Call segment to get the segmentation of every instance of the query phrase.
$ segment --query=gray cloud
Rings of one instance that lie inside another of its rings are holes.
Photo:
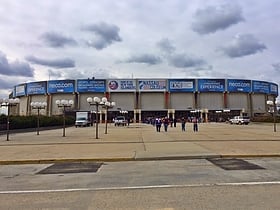
[[[278,63],[276,63],[272,64],[273,69],[277,72],[280,72],[280,62]]]
[[[74,60],[68,58],[60,59],[56,59],[52,60],[46,59],[38,58],[34,56],[27,56],[26,59],[27,60],[32,63],[41,65],[46,66],[57,68],[70,68],[75,67],[75,61],[72,61]]]
[[[73,39],[54,32],[45,32],[40,38],[49,46],[54,48],[58,48],[65,47],[67,45],[72,45],[70,46],[77,45],[77,42]]]
[[[226,4],[219,7],[216,7],[210,6],[204,9],[197,10],[194,16],[195,20],[192,24],[192,30],[200,34],[204,34],[213,33],[219,30],[223,30],[231,26],[231,25],[239,23],[240,21],[244,21],[244,19],[242,16],[242,11],[240,7],[235,5]]]
[[[171,56],[170,56],[168,60],[169,60],[169,65],[174,66],[178,68],[182,68],[195,67],[200,66],[206,63],[203,59],[192,56],[191,56],[184,54],[176,54]]]
[[[110,24],[108,24],[104,22],[101,22],[97,24],[94,24],[83,27],[83,30],[87,31],[92,32],[95,34],[95,39],[87,41],[87,45],[91,47],[93,47],[99,50],[105,48],[110,45],[114,42],[121,42],[122,40],[120,36],[119,37],[119,32],[120,30],[118,26]]]
[[[143,63],[151,65],[155,65],[160,63],[163,61],[160,59],[161,58],[150,54],[143,54],[141,55],[137,55],[133,56],[125,61],[128,63]]]
[[[63,77],[63,74],[59,71],[55,71],[51,69],[49,69],[48,72],[49,77],[50,81],[52,79],[58,79]]]
[[[172,44],[170,40],[166,38],[165,38],[161,40],[157,43],[157,47],[159,47],[159,49],[165,53],[169,54],[174,52],[176,49]]]
[[[17,60],[13,62],[9,62],[5,54],[0,51],[0,75],[15,76],[34,77],[34,70],[28,63],[22,62],[21,62]]]
[[[15,84],[15,82],[13,81],[8,81],[10,80],[0,78],[0,89],[8,89],[12,88]]]
[[[266,49],[266,46],[262,43],[257,40],[252,34],[245,34],[241,35],[237,35],[232,42],[227,45],[219,49],[224,52],[223,53],[229,57],[233,58],[246,56],[249,55],[255,54],[259,52],[261,52]]]

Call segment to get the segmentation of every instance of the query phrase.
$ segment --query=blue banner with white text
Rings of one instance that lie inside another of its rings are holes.
[[[73,93],[75,90],[75,80],[52,80],[48,81],[48,93]]]

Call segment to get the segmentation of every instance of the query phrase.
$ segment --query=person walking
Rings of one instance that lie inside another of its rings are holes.
[[[165,132],[167,132],[168,124],[169,126],[169,121],[167,117],[165,117],[164,120],[163,124],[164,122],[164,128]]]
[[[156,127],[156,131],[159,132],[160,132],[162,122],[160,118],[156,118],[155,123]]]
[[[184,117],[181,119],[181,125],[183,133],[186,129],[185,125],[186,127],[186,121]]]
[[[178,119],[174,118],[173,123],[174,123],[174,127],[176,127],[177,120]]]
[[[198,132],[198,121],[196,117],[194,117],[192,121],[193,121],[193,130],[194,132]]]

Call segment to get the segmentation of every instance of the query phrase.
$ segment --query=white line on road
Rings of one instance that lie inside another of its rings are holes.
[[[250,182],[230,183],[214,183],[196,184],[176,185],[158,185],[142,186],[138,186],[118,187],[114,187],[94,188],[82,188],[64,189],[60,189],[40,190],[24,190],[4,191],[0,191],[0,194],[20,194],[39,193],[45,193],[62,192],[66,192],[87,191],[96,191],[117,190],[130,190],[145,189],[149,189],[170,188],[178,188],[197,187],[201,187],[222,186],[245,186],[266,185],[280,185],[280,181],[273,181],[269,182]]]

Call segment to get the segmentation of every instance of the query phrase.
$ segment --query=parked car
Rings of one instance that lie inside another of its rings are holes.
[[[230,124],[241,124],[239,125],[243,124],[248,125],[250,122],[250,118],[246,116],[233,116],[235,117],[229,120]]]
[[[121,126],[119,125],[126,126],[127,125],[127,121],[124,116],[117,116],[114,120],[115,127],[116,126]]]

